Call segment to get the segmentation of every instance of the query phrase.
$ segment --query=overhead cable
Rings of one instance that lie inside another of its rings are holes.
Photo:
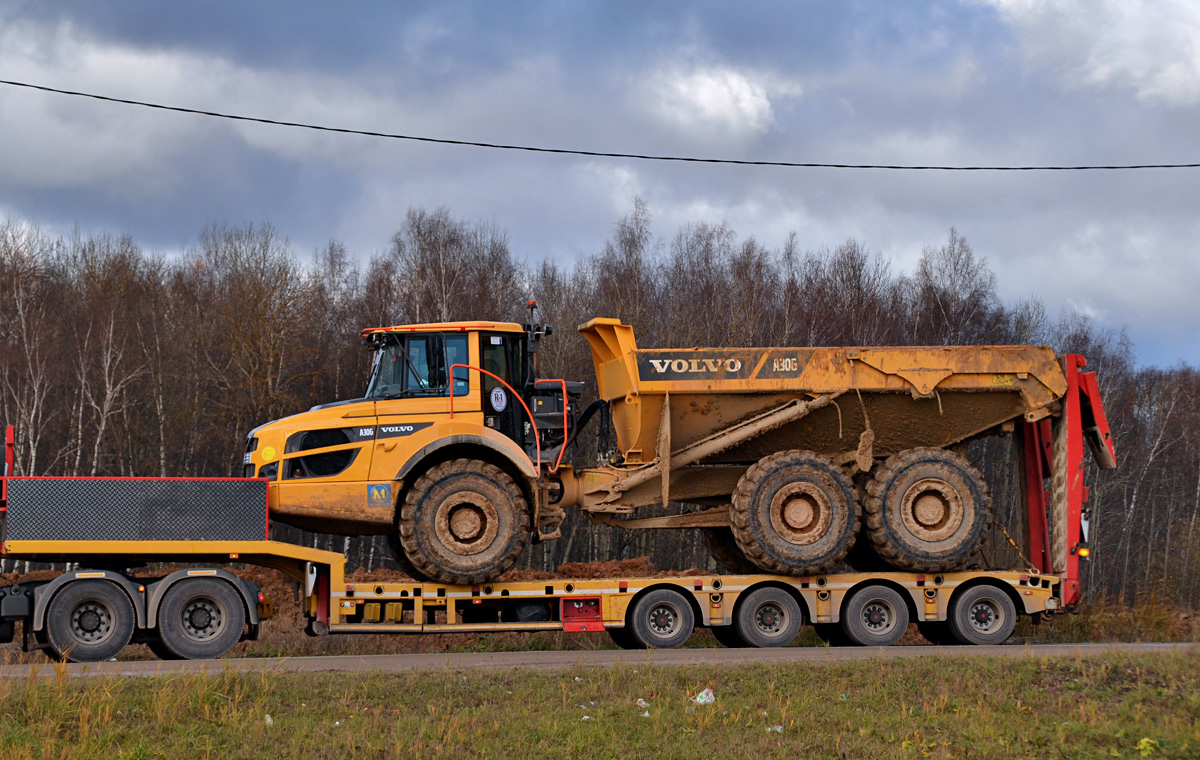
[[[798,168],[864,169],[919,171],[1090,171],[1200,168],[1200,163],[1116,164],[1098,165],[937,165],[861,164],[818,162],[768,161],[611,152],[496,143],[381,132],[319,125],[249,116],[160,104],[55,88],[23,82],[0,80],[0,84],[107,102],[223,119],[351,135],[500,150],[650,161]]]

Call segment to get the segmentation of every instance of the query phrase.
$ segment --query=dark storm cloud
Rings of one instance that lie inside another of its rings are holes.
[[[1200,110],[1200,63],[1185,54],[1189,31],[1200,31],[1200,15],[1184,3],[978,1],[959,3],[320,3],[19,3],[0,10],[0,72],[11,78],[144,100],[331,125],[455,138],[602,150],[794,161],[984,164],[1134,163],[1196,160],[1195,127]],[[991,263],[1008,298],[1040,296],[1052,310],[1078,309],[1114,329],[1128,322],[1145,361],[1200,360],[1200,340],[1183,327],[1200,319],[1196,202],[1200,172],[1094,174],[929,174],[672,165],[510,153],[304,133],[0,89],[0,120],[8,153],[0,181],[0,211],[54,226],[132,233],[150,247],[177,250],[211,222],[270,221],[303,252],[338,236],[362,257],[383,247],[408,208],[448,206],[458,217],[493,219],[508,230],[517,253],[533,262],[550,255],[567,261],[598,249],[637,195],[648,201],[662,239],[684,222],[728,220],[738,232],[777,247],[795,229],[803,247],[833,246],[853,235],[906,269],[954,224]]]

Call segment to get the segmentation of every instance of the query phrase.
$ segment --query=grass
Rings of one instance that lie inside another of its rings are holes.
[[[47,665],[49,678],[0,679],[0,758],[344,758],[439,757],[701,758],[742,756],[824,758],[1200,757],[1200,658],[1193,654],[1149,655],[1133,654],[1047,660],[925,658],[779,666],[611,667],[553,671],[516,670],[346,674],[194,674],[139,678],[71,678]],[[715,705],[696,705],[690,700],[705,687],[716,692]]]

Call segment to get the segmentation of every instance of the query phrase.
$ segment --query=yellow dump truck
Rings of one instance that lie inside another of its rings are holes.
[[[248,434],[244,475],[268,479],[271,517],[300,527],[334,534],[387,534],[398,560],[415,578],[458,584],[486,583],[513,566],[528,542],[557,538],[566,508],[577,507],[595,522],[630,529],[699,528],[719,562],[730,571],[804,576],[824,572],[843,560],[858,540],[880,561],[902,571],[943,572],[964,567],[990,527],[991,509],[987,485],[963,455],[969,441],[1062,421],[1068,382],[1066,363],[1043,346],[637,349],[633,328],[614,319],[594,319],[578,328],[591,346],[598,400],[579,411],[584,383],[538,377],[537,350],[552,329],[532,323],[457,322],[367,329],[362,335],[377,357],[364,398],[329,404],[261,426]],[[584,468],[563,463],[564,450],[595,424],[602,440],[599,463]],[[1106,425],[1090,425],[1087,438],[1102,468],[1116,465]],[[668,505],[668,515],[638,516],[639,508]]]

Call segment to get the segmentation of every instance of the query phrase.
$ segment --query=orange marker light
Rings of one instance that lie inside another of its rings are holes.
[[[1082,547],[1078,549],[1078,556],[1082,558],[1086,558],[1086,557],[1090,556],[1090,551],[1087,547]]]

